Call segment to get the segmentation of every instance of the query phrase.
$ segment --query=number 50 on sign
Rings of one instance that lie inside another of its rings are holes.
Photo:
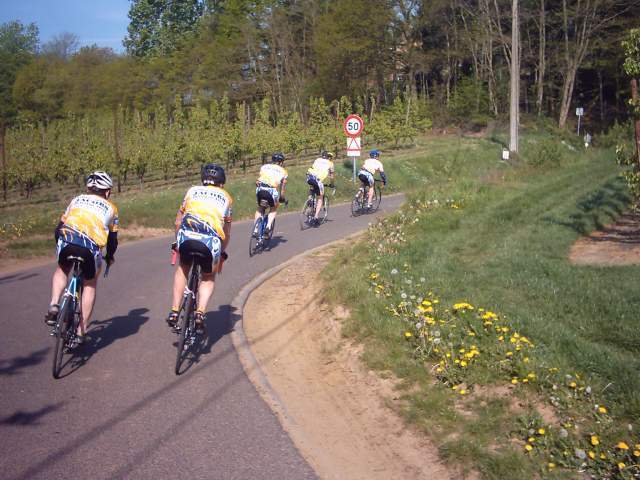
[[[364,123],[362,118],[354,114],[350,114],[345,120],[343,125],[343,129],[346,135],[350,137],[358,137],[362,131]]]

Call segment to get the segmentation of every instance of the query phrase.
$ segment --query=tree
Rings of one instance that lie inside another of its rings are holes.
[[[80,45],[78,36],[69,32],[63,32],[63,33],[56,35],[42,46],[41,53],[46,56],[53,57],[66,61],[70,59],[72,55],[78,51]]]
[[[512,46],[511,50],[510,107],[510,139],[509,150],[517,155],[519,148],[519,113],[520,91],[520,44],[519,23],[518,0],[512,0]]]
[[[630,102],[635,123],[636,154],[638,167],[640,167],[640,98],[638,82],[640,75],[640,28],[630,30],[627,39],[623,42],[623,46],[625,53],[624,71],[631,77],[631,84],[632,98]]]
[[[124,41],[127,52],[134,57],[148,57],[168,54],[178,48],[182,41],[187,35],[195,32],[199,20],[204,12],[204,3],[199,0],[183,0],[179,1],[165,0],[132,0],[129,12],[130,23],[128,27],[128,34]]]
[[[13,88],[18,70],[32,59],[37,49],[38,43],[38,30],[34,23],[24,26],[17,20],[0,25],[0,159],[2,170],[2,177],[3,199],[7,200],[6,148],[5,143],[7,129],[13,122],[17,114],[17,108],[14,101]]]

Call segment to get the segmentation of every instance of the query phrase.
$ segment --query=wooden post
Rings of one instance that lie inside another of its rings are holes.
[[[7,199],[7,178],[6,151],[6,147],[5,143],[6,135],[6,126],[4,122],[0,121],[0,159],[2,170],[2,179],[3,199],[6,203]]]
[[[518,0],[512,0],[512,44],[511,51],[510,108],[510,137],[509,150],[514,153],[518,154],[519,144],[518,132],[519,122],[519,94],[520,90],[519,85],[520,76],[519,43],[519,37]]]

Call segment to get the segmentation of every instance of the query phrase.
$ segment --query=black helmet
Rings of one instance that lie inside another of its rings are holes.
[[[201,173],[201,177],[203,185],[223,185],[226,181],[226,177],[225,172],[223,167],[217,164],[213,163],[207,163],[202,166]]]
[[[285,158],[284,154],[280,152],[277,152],[272,155],[272,163],[275,163],[280,164],[284,162]]]

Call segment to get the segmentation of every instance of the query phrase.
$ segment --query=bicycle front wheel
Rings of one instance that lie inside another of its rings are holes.
[[[249,254],[251,258],[257,252],[259,245],[262,232],[262,218],[258,218],[255,222],[252,230],[250,234]]]
[[[193,294],[188,294],[183,301],[183,306],[179,313],[178,323],[180,330],[177,348],[177,354],[175,368],[175,374],[180,375],[180,368],[188,350],[188,345],[187,340],[190,336],[191,316],[193,313],[193,307],[194,301]]]
[[[319,220],[321,224],[326,222],[328,216],[329,206],[329,199],[327,195],[325,193],[323,200],[322,206],[319,217]]]
[[[301,230],[305,230],[311,226],[311,220],[314,216],[315,210],[315,203],[312,198],[307,198],[303,206],[300,216],[300,224]]]
[[[269,247],[272,239],[275,228],[276,223],[275,218],[272,223],[271,229],[269,231],[269,235],[266,237],[264,239],[263,249],[265,249]]]
[[[52,371],[53,378],[57,379],[60,378],[60,373],[62,369],[62,362],[65,346],[73,320],[74,310],[73,305],[69,304],[74,302],[72,302],[65,300],[62,305],[58,314],[56,323],[54,341],[54,349]]]

